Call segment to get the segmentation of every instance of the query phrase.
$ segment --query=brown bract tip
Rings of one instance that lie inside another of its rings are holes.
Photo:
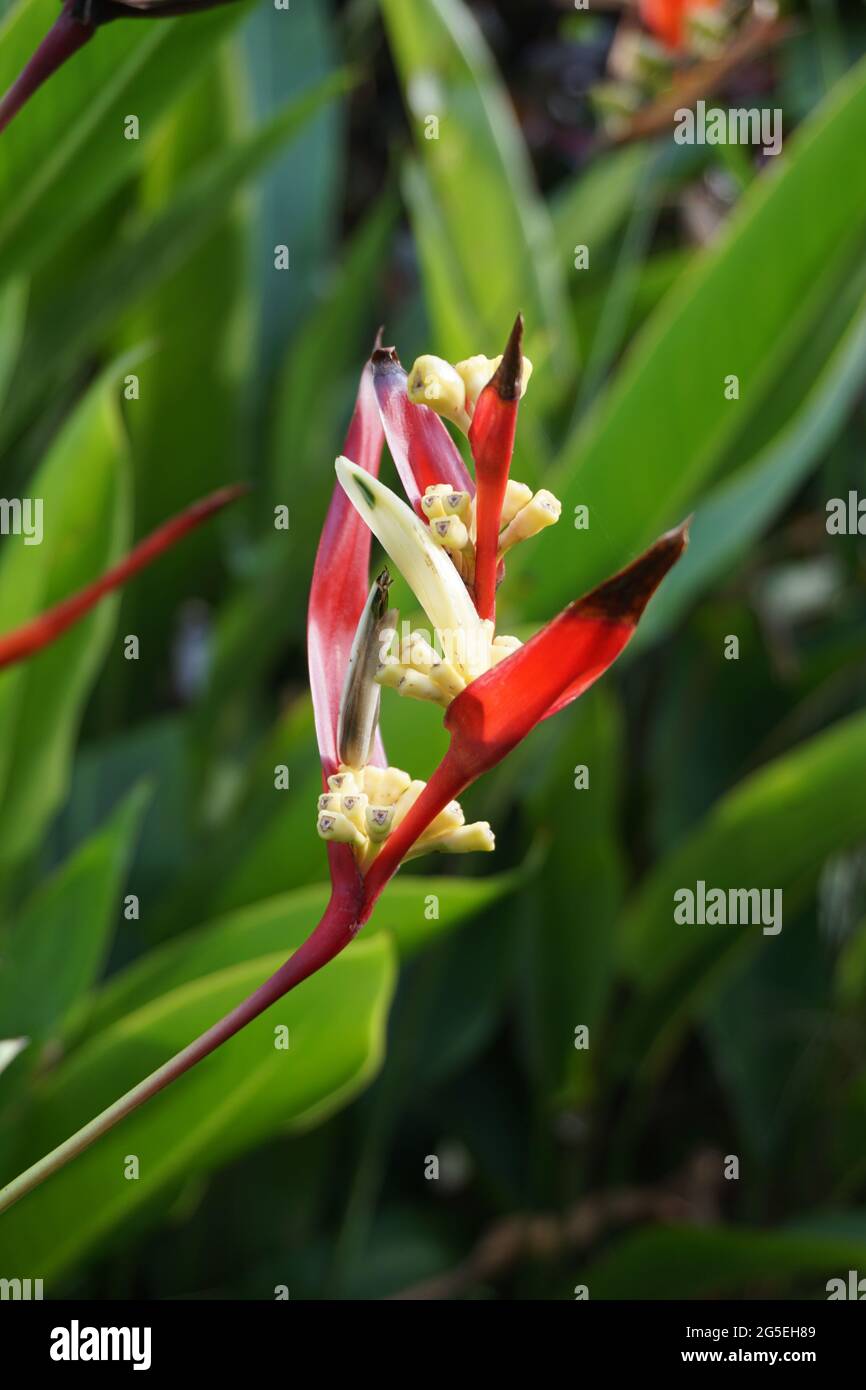
[[[382,346],[378,339],[371,356],[371,361],[374,377],[385,375],[392,371],[404,371],[394,346]]]
[[[518,313],[500,363],[491,383],[501,400],[513,400],[519,398],[521,390],[522,372],[522,345],[524,322],[522,314]]]
[[[652,596],[667,573],[679,559],[688,545],[690,517],[678,527],[664,534],[646,551],[628,566],[577,602],[576,607],[586,616],[603,618],[612,621],[637,623]]]

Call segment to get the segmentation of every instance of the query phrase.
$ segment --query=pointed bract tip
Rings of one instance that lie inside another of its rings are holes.
[[[205,502],[209,501],[216,507],[223,506],[248,495],[252,492],[252,485],[244,481],[228,484],[215,491]]]
[[[375,613],[378,618],[383,617],[388,607],[388,594],[393,581],[386,565],[376,577],[374,583],[374,588],[376,595]]]
[[[378,340],[370,357],[374,377],[380,376],[392,371],[403,371],[395,346],[384,346]]]
[[[502,400],[518,400],[521,394],[522,366],[523,359],[522,346],[524,323],[522,314],[518,312],[499,366],[492,380],[492,384]]]
[[[378,327],[374,343],[374,353],[382,350],[383,345],[384,323]]]
[[[662,535],[652,546],[628,566],[577,602],[575,606],[585,615],[603,618],[613,622],[637,623],[654,593],[668,572],[680,558],[688,545],[690,517],[679,526]]]

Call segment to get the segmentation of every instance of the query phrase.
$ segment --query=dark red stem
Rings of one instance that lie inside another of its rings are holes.
[[[416,841],[448,803],[458,797],[478,774],[468,761],[462,756],[458,744],[453,742],[422,792],[401,823],[389,836],[364,878],[364,899],[360,919],[362,925],[368,920],[379,897],[404,858]]]
[[[2,132],[40,86],[92,37],[96,30],[95,26],[75,19],[65,7],[21,73],[0,102],[0,132]]]

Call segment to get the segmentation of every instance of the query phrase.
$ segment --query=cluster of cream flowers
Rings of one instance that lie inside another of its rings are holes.
[[[350,845],[362,872],[366,871],[387,838],[400,823],[424,789],[426,782],[411,779],[407,773],[395,767],[381,768],[369,765],[357,770],[341,765],[338,773],[328,778],[329,791],[319,797],[317,829],[322,838]],[[452,800],[430,824],[407,857],[412,858],[429,851],[461,853],[475,850],[492,851],[496,845],[489,822],[466,823],[460,803]]]

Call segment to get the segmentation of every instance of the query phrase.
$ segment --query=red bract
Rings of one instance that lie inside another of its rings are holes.
[[[482,619],[494,619],[499,528],[513,451],[521,389],[523,319],[518,315],[501,362],[494,376],[481,393],[475,408],[469,433],[469,440],[475,465],[477,487],[476,510],[476,561],[474,588],[477,611]]]
[[[0,669],[32,656],[57,639],[71,626],[82,619],[103,597],[120,587],[188,533],[246,492],[245,485],[227,486],[197,502],[161,526],[138,544],[127,556],[98,579],[25,625],[0,637]]]
[[[335,772],[338,766],[337,735],[339,705],[352,644],[367,594],[371,541],[371,534],[340,488],[335,486],[316,555],[308,609],[308,662],[317,738],[325,777]],[[373,389],[373,375],[369,364],[362,375],[359,392],[344,448],[344,453],[373,476],[378,476],[383,440],[383,429]]]
[[[371,360],[375,391],[387,443],[410,504],[423,517],[419,503],[427,487],[444,482],[457,491],[475,492],[475,486],[448,431],[436,414],[426,406],[413,404],[407,397],[407,376],[393,348],[376,348]],[[354,458],[347,448],[347,457]]]
[[[472,683],[450,705],[444,721],[452,737],[448,751],[421,796],[375,860],[365,880],[364,921],[384,887],[427,824],[472,782],[493,767],[544,719],[558,712],[592,685],[618,657],[634,633],[641,614],[666,573],[680,557],[688,541],[686,524],[660,538],[653,546],[623,571],[568,607],[511,656]]]

